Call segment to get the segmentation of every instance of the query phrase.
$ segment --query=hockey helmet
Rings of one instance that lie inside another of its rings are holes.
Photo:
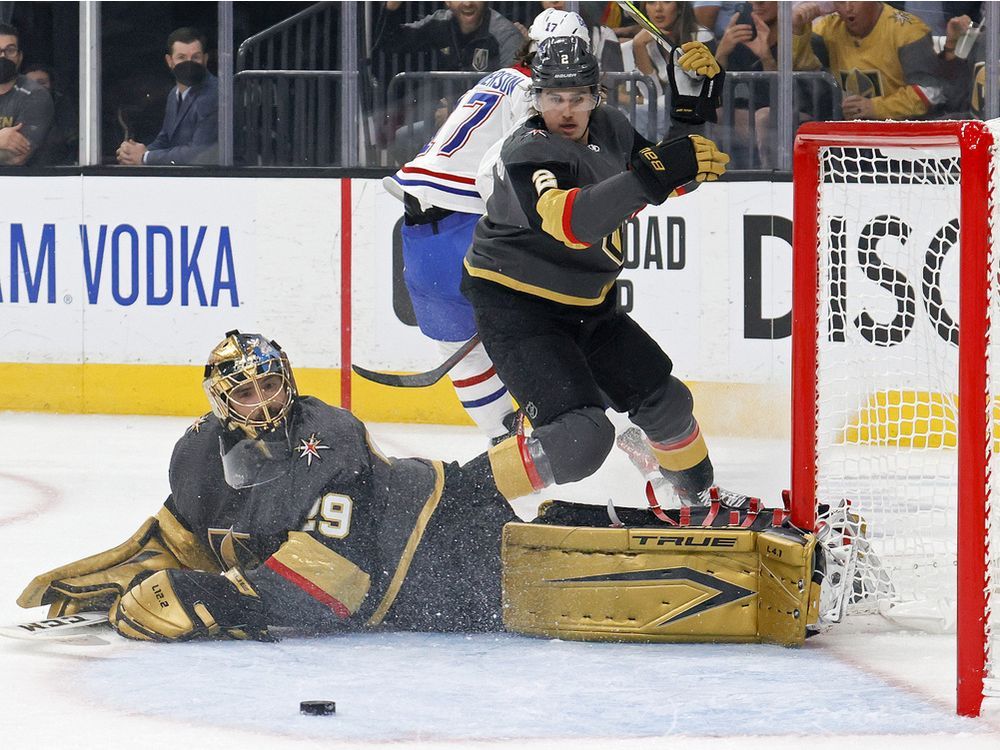
[[[529,30],[529,37],[531,41],[530,51],[536,51],[540,43],[548,38],[560,36],[571,36],[580,38],[586,45],[589,50],[590,37],[587,25],[578,13],[559,10],[554,8],[548,8],[536,16]]]
[[[587,44],[577,36],[560,36],[547,39],[541,42],[532,63],[532,87],[535,93],[536,109],[544,112],[543,99],[540,95],[546,89],[563,89],[588,88],[592,97],[586,101],[587,108],[593,109],[600,99],[599,84],[600,71],[596,56],[589,52]]]
[[[233,330],[226,333],[226,338],[212,349],[205,367],[203,385],[213,412],[228,429],[240,428],[251,439],[282,426],[298,394],[292,372],[286,355],[277,343],[260,335]]]

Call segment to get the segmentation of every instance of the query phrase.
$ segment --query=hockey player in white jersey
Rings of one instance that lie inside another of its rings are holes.
[[[514,65],[488,74],[460,98],[453,112],[422,151],[395,174],[382,180],[387,191],[404,202],[405,216],[402,231],[405,280],[421,332],[438,343],[442,356],[449,356],[476,333],[472,309],[459,290],[463,257],[470,246],[475,225],[485,210],[485,200],[477,187],[477,172],[484,155],[527,117],[531,104],[530,63],[539,42],[553,36],[577,36],[589,45],[589,34],[583,19],[577,14],[548,8],[536,17]],[[449,371],[460,402],[481,430],[495,442],[513,431],[515,421],[510,397],[481,343]]]

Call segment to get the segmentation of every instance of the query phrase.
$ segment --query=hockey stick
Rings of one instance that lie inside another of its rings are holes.
[[[648,17],[639,7],[638,3],[628,2],[619,0],[617,3],[624,12],[645,29],[666,49],[670,52],[673,52],[675,46],[666,36]]]
[[[103,625],[109,625],[107,613],[97,612],[87,612],[64,616],[37,621],[9,624],[0,626],[0,636],[37,642],[81,637],[90,634],[91,630]],[[82,628],[87,628],[87,632],[81,632]]]
[[[447,373],[479,343],[479,335],[475,334],[454,353],[439,366],[429,371],[409,374],[400,374],[370,370],[353,364],[351,369],[360,376],[370,381],[388,386],[409,388],[430,386],[437,382]]]

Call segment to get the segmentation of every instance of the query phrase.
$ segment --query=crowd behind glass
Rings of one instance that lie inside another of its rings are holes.
[[[592,49],[601,62],[607,105],[622,108],[639,131],[654,141],[668,136],[671,126],[666,54],[650,32],[638,26],[612,2],[366,2],[353,4],[357,26],[356,62],[348,66],[340,49],[339,4],[321,3],[301,9],[285,25],[283,48],[275,55],[276,32],[249,37],[237,64],[232,118],[238,165],[396,167],[422,149],[462,93],[486,73],[514,64],[533,17],[548,6],[578,11],[591,30]],[[725,94],[715,122],[706,131],[733,155],[735,169],[779,169],[788,167],[778,157],[779,135],[810,119],[978,119],[986,116],[986,34],[982,34],[989,2],[790,2],[783,27],[779,2],[640,2],[648,18],[675,44],[696,40],[708,44],[727,73]],[[104,161],[125,166],[217,164],[219,87],[212,30],[183,26],[162,29],[164,68],[172,74],[174,86],[157,106],[155,125],[131,121],[144,102],[129,102],[129,89],[121,87],[118,101],[106,95],[104,122],[116,124],[104,138]],[[21,29],[0,23],[0,164],[39,167],[77,163],[77,102],[47,63],[23,49]],[[338,145],[346,112],[358,120],[358,158],[347,164]],[[358,106],[344,106],[343,71],[356,71]],[[782,86],[791,86],[790,128],[778,128]],[[790,16],[791,40],[778,38]]]

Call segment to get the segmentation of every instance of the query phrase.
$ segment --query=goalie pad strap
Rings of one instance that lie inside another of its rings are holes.
[[[806,628],[818,615],[818,584],[813,581],[815,536],[787,529],[756,531],[734,528],[593,528],[511,523],[504,528],[502,553],[503,567],[504,625],[513,632],[577,640],[685,642],[766,642],[797,646],[805,640]]]

